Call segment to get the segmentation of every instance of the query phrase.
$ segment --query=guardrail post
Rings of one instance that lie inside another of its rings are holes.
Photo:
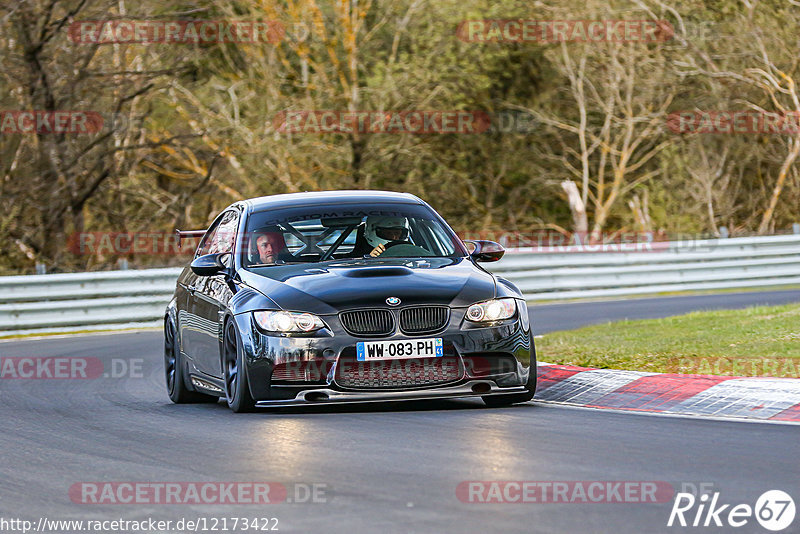
[[[729,231],[727,227],[723,226],[719,228],[720,238],[724,239],[729,237]]]
[[[793,233],[796,234],[800,234],[800,223],[795,223],[792,225]]]
[[[35,265],[36,274],[38,275],[42,275],[46,274],[47,271],[45,263],[37,262]]]

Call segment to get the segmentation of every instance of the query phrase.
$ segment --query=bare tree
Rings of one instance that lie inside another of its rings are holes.
[[[4,53],[0,62],[4,84],[11,89],[6,103],[13,109],[49,113],[64,111],[83,111],[98,114],[104,118],[102,130],[82,134],[52,133],[45,131],[13,134],[0,139],[0,152],[7,156],[2,163],[3,191],[0,208],[7,213],[12,205],[23,206],[23,210],[7,230],[27,258],[58,265],[62,260],[68,231],[83,231],[85,224],[85,207],[108,183],[117,181],[132,170],[143,152],[157,145],[143,139],[137,117],[143,110],[142,97],[155,89],[157,78],[165,73],[161,68],[149,68],[142,54],[121,45],[101,46],[96,44],[70,42],[67,36],[68,26],[79,17],[105,16],[124,6],[124,2],[77,0],[70,2],[53,2],[41,0],[24,0],[1,16]]]
[[[605,42],[581,45],[562,43],[558,60],[570,83],[563,106],[551,111],[531,109],[544,124],[553,127],[557,143],[554,148],[544,149],[546,158],[560,162],[567,174],[581,182],[581,199],[587,206],[592,218],[592,238],[596,240],[605,227],[615,206],[636,188],[659,174],[654,158],[672,141],[664,136],[664,117],[677,91],[670,82],[663,58],[654,50],[636,43]]]
[[[655,17],[657,9],[675,19],[677,29],[676,38],[688,50],[676,64],[682,79],[699,78],[711,86],[724,82],[735,97],[738,104],[767,116],[800,116],[800,97],[798,93],[798,69],[796,29],[800,24],[800,12],[791,3],[783,4],[743,0],[732,18],[724,25],[718,25],[711,45],[699,46],[689,38],[685,16],[679,9],[660,0],[635,0],[636,4]],[[783,135],[771,137],[784,145],[784,151],[773,183],[763,205],[757,231],[762,234],[774,230],[774,217],[789,176],[800,153],[800,132],[796,127],[793,132],[788,129]]]

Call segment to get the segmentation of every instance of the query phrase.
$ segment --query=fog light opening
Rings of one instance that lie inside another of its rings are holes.
[[[481,382],[481,383],[474,384],[471,389],[474,393],[483,394],[487,393],[491,391],[491,385],[485,382]]]
[[[304,399],[309,402],[315,402],[324,401],[329,399],[329,397],[326,393],[322,392],[312,392],[314,391],[304,394]]]

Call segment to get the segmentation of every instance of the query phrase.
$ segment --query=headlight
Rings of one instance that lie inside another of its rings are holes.
[[[469,307],[466,314],[466,319],[473,322],[489,322],[507,319],[513,317],[516,311],[516,303],[514,298],[503,298],[490,300],[474,304]]]
[[[258,325],[265,331],[285,333],[311,333],[324,327],[325,325],[320,318],[313,314],[283,311],[259,311],[254,313],[254,317]]]

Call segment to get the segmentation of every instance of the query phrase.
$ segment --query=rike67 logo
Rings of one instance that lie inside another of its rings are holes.
[[[669,518],[667,526],[696,527],[701,526],[706,527],[710,526],[738,528],[749,524],[753,518],[764,528],[770,531],[781,531],[786,529],[793,523],[796,511],[795,504],[791,496],[780,490],[770,490],[762,494],[756,501],[754,506],[744,503],[734,505],[721,503],[719,491],[712,494],[701,494],[698,499],[691,493],[677,493]]]

